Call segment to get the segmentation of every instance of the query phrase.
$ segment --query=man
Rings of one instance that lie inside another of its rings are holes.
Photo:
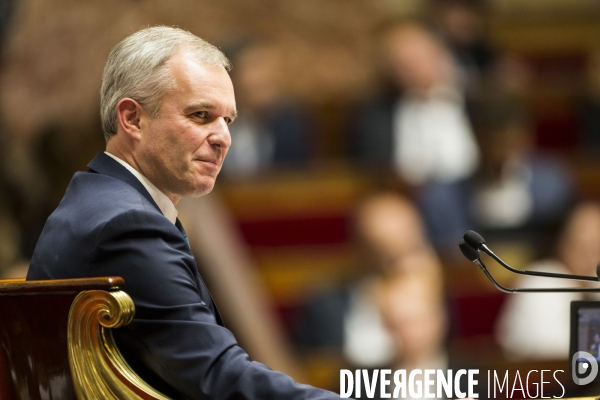
[[[362,105],[354,125],[353,152],[357,162],[369,167],[393,169],[404,181],[415,186],[421,186],[431,181],[453,182],[470,175],[477,166],[479,154],[464,109],[464,101],[455,64],[449,51],[433,33],[422,25],[413,22],[389,27],[382,36],[382,43],[389,68],[388,74],[392,82],[389,92]]]
[[[142,30],[126,38],[112,50],[105,68],[101,92],[101,114],[103,130],[107,141],[106,152],[98,154],[88,165],[90,171],[76,173],[59,206],[47,221],[32,258],[27,279],[51,279],[96,276],[122,276],[126,283],[124,289],[132,298],[136,307],[135,320],[129,325],[113,333],[126,360],[141,377],[164,394],[179,399],[331,399],[340,397],[332,393],[296,383],[289,377],[250,360],[223,323],[207,289],[199,274],[184,231],[178,220],[175,206],[182,197],[201,196],[211,191],[231,143],[228,125],[237,117],[233,87],[228,74],[229,62],[219,50],[188,32],[169,27],[154,27]]]

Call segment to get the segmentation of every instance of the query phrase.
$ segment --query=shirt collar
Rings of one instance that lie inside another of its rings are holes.
[[[106,151],[104,153],[112,158],[123,166],[136,177],[149,193],[163,214],[171,223],[175,224],[178,212],[172,201],[143,175],[126,162],[118,157]]]

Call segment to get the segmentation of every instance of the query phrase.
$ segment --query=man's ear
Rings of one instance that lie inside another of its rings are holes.
[[[135,142],[141,140],[140,120],[143,113],[144,112],[140,104],[131,98],[125,98],[120,100],[116,107],[117,120],[120,129]]]

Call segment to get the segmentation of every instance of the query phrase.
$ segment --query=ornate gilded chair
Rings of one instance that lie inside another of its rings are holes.
[[[124,284],[122,277],[57,280],[48,281],[0,280],[0,400],[25,399],[29,400],[112,399],[168,399],[139,378],[126,363],[115,344],[110,329],[128,324],[134,316],[134,306],[130,297],[118,288]]]

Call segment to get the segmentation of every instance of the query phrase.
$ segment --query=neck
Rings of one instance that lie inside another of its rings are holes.
[[[151,177],[144,173],[131,151],[127,151],[117,140],[113,137],[106,145],[106,152],[107,152],[119,158],[124,161],[137,171],[144,176],[149,180],[176,205],[181,200],[181,196],[169,192],[158,186],[155,182]]]
[[[125,151],[120,144],[114,136],[106,145],[106,152],[107,152],[119,158],[127,163],[137,171],[144,175],[140,168],[137,164],[134,158],[130,151]]]

